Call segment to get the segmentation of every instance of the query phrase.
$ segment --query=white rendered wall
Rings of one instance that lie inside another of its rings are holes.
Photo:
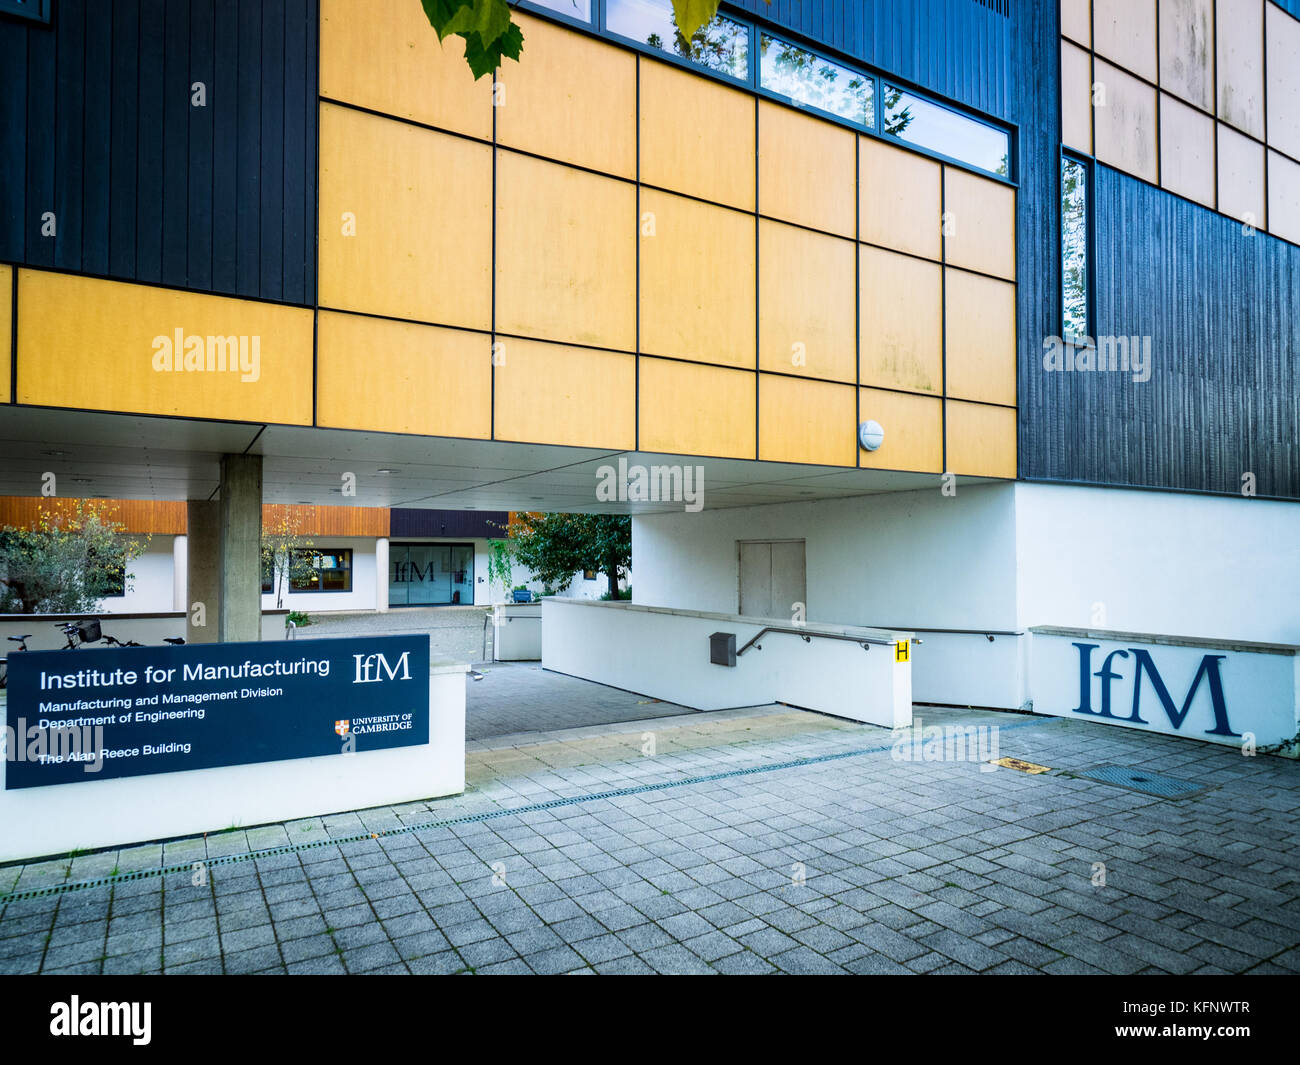
[[[604,603],[551,597],[543,600],[542,663],[545,668],[705,711],[780,702],[889,728],[909,727],[912,720],[911,662],[896,659],[894,642],[910,635],[835,626],[806,626],[806,632],[823,631],[888,639],[889,643],[864,647],[856,642],[769,632],[731,667],[710,663],[710,635],[716,631],[735,633],[738,651],[764,628],[763,620],[699,612],[680,612],[621,603]]]
[[[633,557],[637,575],[632,600],[639,604],[728,613],[738,611],[738,540],[799,539],[806,540],[807,620],[847,625],[1010,630],[1017,627],[1016,599],[1014,485],[958,486],[957,496],[943,497],[937,484],[932,490],[800,503],[633,517]]]
[[[375,538],[311,536],[312,547],[325,551],[350,548],[353,552],[352,567],[352,586],[350,592],[293,592],[286,590],[281,604],[284,609],[316,613],[339,611],[374,611],[376,600],[376,569]],[[262,595],[262,610],[276,609],[277,597],[274,591]]]
[[[144,553],[130,562],[128,569],[131,579],[127,582],[130,586],[124,596],[105,598],[92,613],[139,613],[168,612],[174,609],[174,537],[169,535],[152,535]]]
[[[1300,504],[1255,499],[1067,486],[1021,484],[1016,486],[1020,627],[1047,625],[1300,645]]]

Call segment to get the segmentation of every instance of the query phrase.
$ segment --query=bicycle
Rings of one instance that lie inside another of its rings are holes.
[[[67,642],[61,650],[77,649],[86,644],[99,642],[101,638],[109,648],[141,647],[146,645],[134,640],[122,641],[107,633],[103,632],[101,624],[95,618],[90,620],[74,623],[58,623],[60,630],[65,635]],[[164,638],[164,642],[173,646],[185,645],[186,640],[180,637]]]
[[[29,650],[25,642],[34,634],[24,634],[17,636],[11,636],[7,637],[8,641],[20,644],[13,652]],[[0,689],[7,688],[7,680],[8,656],[4,658],[0,658],[0,667],[4,667],[0,674]]]

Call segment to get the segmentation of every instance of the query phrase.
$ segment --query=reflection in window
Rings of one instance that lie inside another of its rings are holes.
[[[1088,258],[1087,169],[1083,162],[1062,156],[1061,184],[1062,268],[1063,296],[1063,338],[1083,338],[1089,336],[1088,317]]]
[[[591,22],[591,0],[531,0],[532,4],[538,7],[544,8],[583,22]]]
[[[747,80],[749,67],[749,27],[720,14],[699,29],[689,41],[678,31],[670,0],[608,0],[606,7],[606,26],[612,32],[741,80]]]
[[[892,86],[885,85],[882,89],[884,100],[883,133],[997,175],[1009,176],[1009,138],[1006,133],[949,109]]]
[[[846,68],[787,42],[762,34],[760,48],[760,86],[792,100],[870,127],[874,125],[873,80],[866,74]]]

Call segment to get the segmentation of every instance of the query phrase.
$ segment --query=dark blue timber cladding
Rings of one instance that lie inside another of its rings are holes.
[[[317,0],[56,0],[49,26],[0,16],[0,261],[310,306],[315,300]],[[203,83],[207,106],[192,106],[195,82]],[[55,236],[43,235],[47,212],[54,214]]]
[[[1021,367],[1036,413],[1027,420],[1024,476],[1240,494],[1243,474],[1254,474],[1258,496],[1300,498],[1300,248],[1260,233],[1247,234],[1240,224],[1104,166],[1095,167],[1096,284],[1096,333],[1107,337],[1151,337],[1151,377],[1145,384],[1115,372],[1045,373],[1029,359]]]
[[[819,45],[878,68],[913,84],[1004,120],[1014,121],[1011,68],[1012,25],[1008,16],[978,0],[771,0],[739,0],[727,6]],[[1012,8],[1049,7],[1047,0],[1012,0]]]
[[[395,508],[390,511],[390,537],[469,538],[500,538],[505,537],[509,514],[505,512]]]

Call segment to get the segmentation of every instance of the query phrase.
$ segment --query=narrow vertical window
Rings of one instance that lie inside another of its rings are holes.
[[[1083,161],[1062,155],[1061,172],[1061,202],[1063,339],[1089,337],[1089,238],[1088,167]]]

